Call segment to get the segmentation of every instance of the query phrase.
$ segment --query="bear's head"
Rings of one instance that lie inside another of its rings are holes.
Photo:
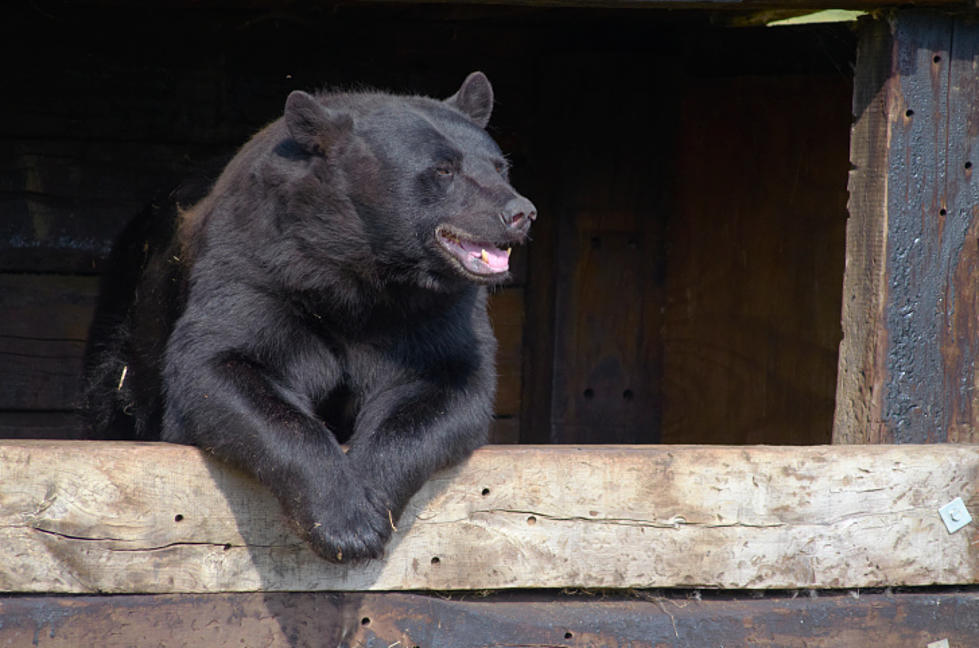
[[[297,90],[288,96],[283,120],[289,140],[278,152],[300,164],[302,179],[291,178],[290,186],[301,188],[302,200],[292,200],[290,208],[298,221],[320,220],[321,230],[314,237],[328,239],[322,253],[337,258],[337,244],[349,247],[366,246],[356,257],[384,281],[408,282],[434,289],[451,289],[467,282],[496,283],[508,278],[510,246],[525,242],[537,208],[510,185],[506,158],[485,129],[493,107],[493,90],[485,75],[474,71],[455,94],[443,101],[423,97],[368,93],[311,95]]]

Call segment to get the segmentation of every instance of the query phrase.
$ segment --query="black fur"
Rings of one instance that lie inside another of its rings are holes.
[[[290,94],[284,115],[250,140],[229,163],[210,192],[185,213],[147,212],[129,228],[113,256],[117,270],[105,287],[86,359],[88,410],[100,436],[154,438],[197,445],[252,474],[271,489],[302,536],[326,560],[345,562],[379,557],[406,502],[433,472],[461,460],[485,440],[495,388],[493,362],[495,342],[486,313],[486,285],[506,279],[504,246],[524,242],[535,208],[509,186],[503,155],[483,129],[492,107],[493,91],[483,74],[474,72],[448,101],[374,93]],[[492,259],[471,250],[492,246]]]

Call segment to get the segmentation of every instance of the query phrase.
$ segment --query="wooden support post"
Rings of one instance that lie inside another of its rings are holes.
[[[843,311],[844,338],[840,348],[834,443],[979,442],[979,177],[972,177],[979,160],[979,24],[965,18],[922,11],[898,11],[885,20],[864,22],[858,49],[851,153],[850,195]]]

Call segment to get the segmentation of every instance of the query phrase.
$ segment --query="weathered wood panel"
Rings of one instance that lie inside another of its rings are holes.
[[[48,648],[116,647],[165,645],[169,648],[242,645],[275,648],[327,646],[370,648],[464,648],[486,646],[642,648],[702,648],[706,646],[742,646],[782,648],[864,648],[877,645],[892,648],[922,648],[945,638],[953,648],[979,645],[979,595],[975,591],[935,593],[840,593],[818,597],[779,595],[759,599],[685,598],[682,593],[638,592],[632,597],[619,596],[498,594],[486,596],[461,595],[442,597],[400,593],[272,593],[256,594],[42,597],[0,599],[0,645]]]
[[[795,76],[701,79],[687,89],[681,109],[675,172],[676,196],[670,219],[663,338],[664,354],[663,441],[669,443],[828,443],[832,431],[844,252],[849,80],[841,75]]]
[[[979,441],[979,298],[976,287],[979,280],[979,178],[973,179],[973,158],[979,154],[979,25],[964,18],[916,11],[898,13],[883,22],[864,22],[858,60],[858,89],[853,106],[857,121],[853,129],[850,215],[843,317],[844,339],[841,348],[834,442],[908,442]]]
[[[69,411],[80,407],[83,353],[98,294],[98,278],[93,276],[0,274],[0,338],[0,410],[24,411],[28,410]],[[490,312],[498,340],[497,368],[499,379],[496,414],[511,417],[520,412],[523,305],[523,289],[514,287],[498,291],[490,296]],[[514,430],[494,425],[493,440],[514,441]],[[78,436],[73,430],[52,431],[57,438]],[[0,422],[0,438],[15,431]]]
[[[78,405],[83,352],[98,289],[98,281],[95,277],[48,275],[0,275],[0,361],[0,410],[71,410]]]
[[[574,138],[562,144],[556,234],[553,327],[554,345],[550,441],[558,443],[646,443],[659,441],[661,405],[662,359],[661,333],[665,214],[662,205],[665,152],[672,149],[672,133],[660,126],[670,121],[672,104],[661,101],[656,89],[675,80],[669,70],[662,75],[646,75],[644,59],[621,53],[610,54],[588,53],[554,60],[555,74],[564,84],[560,95],[567,96],[570,87],[578,98],[573,107],[558,112],[562,133],[575,132]],[[602,71],[607,69],[617,69],[631,81],[609,93]],[[615,114],[617,118],[599,123],[591,116]],[[595,127],[581,128],[579,124],[590,122]]]
[[[594,587],[826,588],[979,583],[979,524],[948,534],[936,511],[957,496],[975,513],[979,507],[979,446],[760,447],[630,446],[487,447],[477,452],[467,464],[434,477],[409,505],[385,559],[357,567],[333,566],[314,557],[284,525],[277,505],[262,487],[187,447],[162,444],[14,441],[0,443],[0,591],[90,593],[528,588]]]

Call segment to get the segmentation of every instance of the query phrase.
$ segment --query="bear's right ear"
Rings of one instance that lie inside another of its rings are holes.
[[[342,138],[353,129],[353,121],[350,115],[328,109],[313,97],[305,92],[296,90],[290,93],[286,101],[284,115],[285,122],[291,137],[305,150],[311,153],[325,154]]]

